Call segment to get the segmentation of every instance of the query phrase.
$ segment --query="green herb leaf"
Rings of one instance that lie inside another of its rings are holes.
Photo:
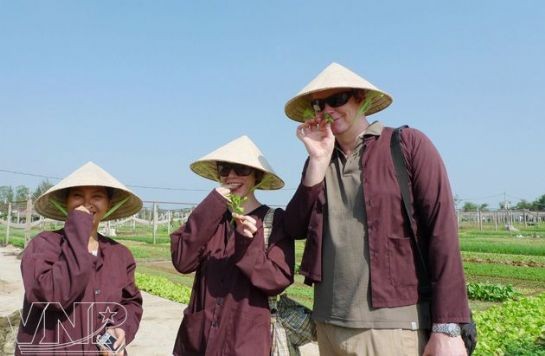
[[[311,119],[315,117],[315,114],[313,110],[309,108],[306,108],[303,113],[303,120],[305,121],[309,119]]]
[[[244,213],[243,203],[247,200],[247,196],[241,197],[240,196],[233,194],[229,194],[229,201],[228,206],[229,206],[232,213],[243,215]]]
[[[328,113],[324,113],[323,115],[325,120],[326,120],[327,123],[333,123],[334,120],[332,116]]]

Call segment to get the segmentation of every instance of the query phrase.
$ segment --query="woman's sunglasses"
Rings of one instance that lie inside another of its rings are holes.
[[[317,107],[320,111],[324,110],[326,104],[333,108],[339,107],[347,103],[350,98],[355,94],[352,90],[348,91],[336,93],[326,98],[320,99],[313,99],[311,102],[312,107],[316,109]]]
[[[233,170],[235,171],[236,175],[241,176],[249,176],[254,170],[254,168],[245,165],[237,164],[222,162],[218,162],[217,165],[217,169],[219,176],[223,177],[227,177],[232,169]]]

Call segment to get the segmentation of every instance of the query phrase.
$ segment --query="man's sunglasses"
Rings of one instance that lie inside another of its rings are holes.
[[[348,91],[336,93],[326,98],[320,99],[313,99],[311,102],[312,107],[316,110],[317,107],[320,111],[324,110],[326,104],[333,108],[339,107],[347,103],[350,98],[354,95],[354,91],[350,90],[352,91]]]
[[[236,175],[241,176],[249,176],[254,170],[254,168],[245,165],[237,164],[222,162],[218,162],[217,165],[217,169],[219,176],[223,177],[227,177],[232,169],[233,170],[235,171]]]

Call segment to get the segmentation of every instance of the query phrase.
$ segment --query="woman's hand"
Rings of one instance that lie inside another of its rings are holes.
[[[216,191],[221,195],[228,201],[229,200],[228,197],[230,193],[230,189],[223,185],[220,186],[215,188]]]
[[[100,346],[100,356],[120,356],[125,355],[125,331],[121,328],[107,328],[107,332],[114,336],[117,340],[114,344],[114,348],[118,351],[112,351],[104,347]]]
[[[249,238],[253,238],[255,233],[257,230],[256,224],[256,220],[250,216],[233,213],[232,215],[235,221],[236,229],[240,234]]]
[[[87,214],[91,214],[90,210],[85,207],[84,205],[79,205],[81,206],[77,206],[74,210],[75,210],[87,213]]]

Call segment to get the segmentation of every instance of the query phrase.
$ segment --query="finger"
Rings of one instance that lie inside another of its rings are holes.
[[[248,230],[249,231],[253,234],[257,231],[257,227],[256,227],[255,223],[253,223],[249,221],[243,221],[243,228]]]
[[[254,233],[253,235],[252,232],[245,228],[245,229],[242,230],[242,234],[247,237],[249,238],[253,238],[254,237]]]
[[[303,138],[305,134],[305,132],[304,130],[306,125],[304,124],[302,124],[298,126],[296,130],[296,136],[300,138]]]
[[[245,221],[247,221],[254,225],[256,225],[256,219],[251,216],[247,215],[245,216],[244,217]]]
[[[75,210],[76,210],[88,213],[89,215],[90,213],[89,209],[84,206],[85,205],[81,205],[75,208]]]

